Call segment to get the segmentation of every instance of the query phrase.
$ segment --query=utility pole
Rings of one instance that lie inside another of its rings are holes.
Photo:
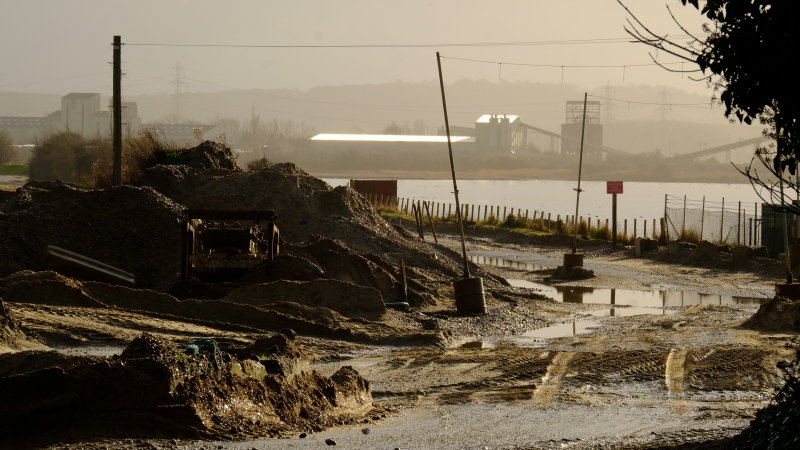
[[[581,186],[582,162],[584,142],[585,131],[586,109],[588,93],[585,93],[584,100],[582,122],[581,136],[579,157],[578,178],[576,192],[576,208],[575,217],[578,218],[579,208],[579,201],[581,190]],[[574,228],[574,237],[573,241],[572,254],[577,254],[577,244],[578,226],[579,224],[576,220]]]
[[[113,36],[113,123],[113,164],[112,185],[122,185],[122,117],[121,94],[121,47],[122,45],[120,36]]]
[[[186,82],[182,81],[182,76],[185,76],[185,68],[181,66],[179,60],[174,67],[175,71],[175,80],[172,82],[175,86],[175,106],[176,104],[175,114],[176,118],[179,118],[181,114],[181,86],[186,84]]]
[[[464,279],[470,278],[470,274],[467,254],[465,244],[465,240],[463,228],[463,223],[459,198],[459,191],[457,185],[457,181],[454,164],[451,139],[450,135],[449,120],[446,107],[445,93],[439,52],[436,52],[437,62],[444,114],[448,148],[450,165],[454,190],[454,194],[456,207],[457,217],[461,239],[462,254],[464,263],[463,272]]]

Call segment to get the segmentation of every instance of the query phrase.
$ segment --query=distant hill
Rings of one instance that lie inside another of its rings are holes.
[[[47,115],[61,108],[61,98],[64,94],[47,94],[29,93],[7,92],[0,92],[0,116],[11,116],[38,117]]]
[[[229,118],[244,122],[255,112],[264,122],[275,119],[307,123],[320,132],[379,132],[392,122],[400,124],[422,124],[431,135],[444,125],[438,82],[407,83],[399,82],[381,84],[316,87],[305,91],[284,89],[230,90],[218,92],[189,92],[181,95],[181,118],[188,121],[209,122]],[[698,150],[760,135],[760,128],[728,124],[719,108],[709,109],[710,97],[654,86],[601,86],[590,91],[590,100],[602,101],[605,145],[636,153],[659,150],[666,155]],[[516,82],[492,82],[484,80],[462,80],[445,86],[451,124],[469,126],[483,113],[516,113],[526,123],[557,132],[565,116],[565,101],[583,99],[583,92],[572,84]],[[60,95],[11,93],[0,92],[0,115],[23,115],[40,116],[60,108]],[[175,119],[176,99],[174,95],[138,95],[125,98],[137,102],[143,122],[163,121],[168,118]],[[530,134],[530,141],[542,149],[549,149],[550,139]]]

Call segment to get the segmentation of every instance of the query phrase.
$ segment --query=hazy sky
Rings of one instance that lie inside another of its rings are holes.
[[[560,82],[570,83],[586,89],[609,83],[664,85],[698,93],[711,93],[705,85],[656,67],[576,68],[571,65],[634,65],[651,63],[647,46],[629,42],[609,44],[594,43],[471,47],[381,48],[226,48],[143,46],[134,44],[222,44],[253,45],[421,44],[566,41],[624,38],[625,13],[615,0],[482,0],[392,1],[370,0],[213,1],[205,0],[2,0],[0,19],[0,91],[64,93],[81,91],[111,94],[112,35],[119,34],[126,45],[123,49],[124,95],[173,93],[176,63],[184,67],[184,91],[215,91],[231,88],[307,88],[327,85],[436,80],[435,51],[451,57],[561,66],[566,68],[520,67],[449,60],[442,62],[446,80],[486,78],[490,80]],[[678,0],[625,0],[649,26],[679,35],[664,5],[669,4],[687,28],[699,32],[702,18],[695,9],[682,6]]]

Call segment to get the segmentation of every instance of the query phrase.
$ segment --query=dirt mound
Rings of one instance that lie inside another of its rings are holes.
[[[2,353],[17,348],[18,344],[25,336],[19,328],[18,324],[8,310],[3,302],[2,298],[0,298],[0,353]]]
[[[294,342],[294,339],[287,336],[284,334],[280,333],[274,335],[257,338],[253,344],[248,350],[251,354],[260,355],[267,355],[275,357],[306,358],[306,356]]]
[[[696,244],[680,241],[674,241],[669,244],[667,251],[649,253],[653,259],[686,265],[721,269],[726,270],[745,270],[767,274],[778,277],[785,275],[785,268],[782,262],[769,258],[765,248],[757,247],[740,246],[732,247],[725,245],[720,245],[705,241]]]
[[[181,178],[152,185],[165,195],[190,208],[232,210],[273,210],[277,212],[282,236],[288,242],[308,241],[315,235],[340,240],[357,253],[381,255],[381,258],[394,265],[399,264],[401,258],[405,258],[407,264],[421,266],[451,276],[460,274],[459,265],[452,252],[433,251],[429,245],[412,240],[400,235],[397,230],[380,217],[363,197],[347,187],[332,188],[323,181],[309,175],[290,163],[283,163],[258,171],[223,175],[199,174],[190,183],[183,183]],[[147,184],[147,179],[142,179],[140,184]]]
[[[236,163],[236,160],[229,148],[220,143],[209,141],[204,141],[195,147],[191,148],[160,153],[159,163],[170,165],[185,166],[206,171],[240,171]]]
[[[302,304],[292,301],[276,301],[257,306],[222,300],[179,300],[167,294],[151,291],[134,289],[95,282],[83,282],[83,289],[93,297],[110,306],[141,311],[152,314],[161,314],[206,324],[213,324],[218,327],[254,331],[277,331],[288,327],[303,335],[351,340],[370,343],[391,344],[440,344],[446,337],[439,332],[404,330],[359,318],[346,317],[327,307]]]
[[[460,276],[462,270],[459,256],[451,250],[418,240],[408,233],[397,229],[385,221],[361,195],[346,187],[332,188],[322,181],[309,175],[290,163],[282,163],[259,171],[222,174],[198,171],[191,174],[177,169],[155,168],[138,182],[160,190],[163,194],[191,209],[248,210],[275,210],[278,216],[277,222],[284,242],[284,253],[301,259],[287,265],[276,261],[271,268],[261,267],[254,270],[252,276],[244,278],[246,283],[275,281],[283,269],[302,280],[319,278],[314,267],[302,269],[302,259],[324,271],[327,278],[339,279],[379,290],[386,301],[400,300],[401,293],[399,267],[402,259],[409,269],[409,302],[413,305],[431,303],[437,288],[425,287],[432,282],[438,286]],[[487,277],[485,283],[490,289],[496,281]],[[486,275],[478,268],[473,267],[476,276]]]
[[[12,302],[61,305],[100,307],[106,306],[83,289],[83,285],[79,282],[51,271],[36,272],[25,270],[13,274],[0,280],[0,295]]]
[[[302,304],[329,308],[347,317],[360,317],[374,320],[380,318],[386,311],[381,294],[375,289],[337,280],[320,280],[306,282],[288,281],[279,281],[263,284],[250,284],[237,288],[223,299],[229,302],[263,307],[277,302],[290,301]]]
[[[139,286],[163,289],[173,282],[180,269],[180,238],[179,227],[183,208],[150,188],[119,186],[101,190],[88,190],[55,182],[30,182],[16,192],[15,198],[0,205],[0,277],[24,269],[41,270],[47,245],[55,245],[133,273]]]
[[[695,305],[686,309],[682,314],[687,315],[697,315],[709,313],[715,313],[730,312],[736,310],[729,306],[723,305],[719,305],[707,304],[705,305]]]
[[[311,281],[327,277],[321,268],[306,258],[287,253],[287,245],[283,246],[281,255],[273,261],[267,261],[260,264],[252,269],[240,280],[240,284],[265,283],[282,280],[303,281]]]
[[[220,328],[261,332],[274,331],[290,328],[303,335],[351,340],[370,343],[406,345],[411,344],[440,344],[446,337],[441,332],[429,331],[409,331],[361,318],[346,317],[327,307],[302,304],[292,301],[272,301],[258,306],[222,300],[179,300],[167,294],[151,290],[137,289],[89,281],[81,282],[50,272],[39,273],[24,271],[12,276],[15,288],[1,291],[6,300],[24,303],[88,306],[100,308],[121,308],[151,315],[161,315]],[[350,285],[341,294],[370,291],[375,296],[380,295],[372,289]],[[340,302],[343,308],[349,308],[344,297]],[[342,286],[346,283],[332,281]],[[297,294],[303,296],[301,287]]]
[[[761,304],[755,314],[741,325],[744,327],[756,330],[780,332],[800,332],[800,302],[779,297],[774,298]]]
[[[18,447],[97,437],[141,437],[240,438],[277,435],[288,432],[320,430],[337,423],[356,423],[373,407],[368,383],[351,368],[343,368],[329,378],[314,372],[302,372],[286,377],[270,373],[260,361],[238,359],[226,353],[201,352],[189,357],[171,343],[144,334],[132,342],[121,357],[91,359],[71,356],[48,367],[37,366],[34,371],[25,370],[13,354],[2,358],[19,369],[18,373],[0,379],[0,388],[4,401],[0,408],[0,430],[5,445]],[[47,423],[47,433],[39,432],[43,423]]]
[[[69,370],[80,365],[89,364],[101,360],[101,358],[92,356],[77,356],[69,355],[55,351],[49,351],[29,350],[6,354],[0,354],[0,379],[26,373],[36,372],[40,370],[54,367],[58,367],[64,370]]]

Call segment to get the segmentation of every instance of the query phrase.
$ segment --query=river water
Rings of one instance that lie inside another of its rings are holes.
[[[697,208],[705,195],[707,203],[715,202],[719,204],[723,199],[728,208],[735,208],[739,201],[750,215],[756,203],[762,203],[751,184],[624,182],[624,193],[618,195],[618,217],[627,219],[638,218],[650,219],[663,217],[665,194],[671,196],[670,207],[675,207],[675,201],[680,202],[685,195]],[[554,220],[556,215],[565,216],[575,214],[576,181],[544,180],[463,180],[458,182],[461,204],[498,206],[524,210],[551,213]],[[398,180],[398,196],[435,202],[454,203],[452,180]],[[606,182],[590,181],[581,183],[580,210],[579,215],[606,218],[611,218],[612,195],[606,194]],[[348,179],[324,179],[333,186],[347,185]]]
[[[747,213],[751,215],[756,203],[762,203],[750,184],[624,182],[624,194],[618,195],[618,217],[627,219],[638,218],[650,219],[663,217],[665,194],[671,196],[670,206],[675,207],[685,195],[695,208],[705,195],[708,203],[715,202],[719,204],[724,197],[725,204],[731,209],[741,201]],[[541,212],[564,216],[575,214],[576,182],[556,180],[463,180],[458,182],[461,203],[479,206],[485,205],[502,207]],[[398,180],[398,197],[454,204],[452,180]],[[611,218],[612,196],[606,193],[606,182],[588,181],[581,184],[580,210],[579,215],[606,218]],[[0,183],[25,184],[27,177],[9,176],[0,176]],[[333,186],[347,185],[348,179],[331,178],[324,180]]]

